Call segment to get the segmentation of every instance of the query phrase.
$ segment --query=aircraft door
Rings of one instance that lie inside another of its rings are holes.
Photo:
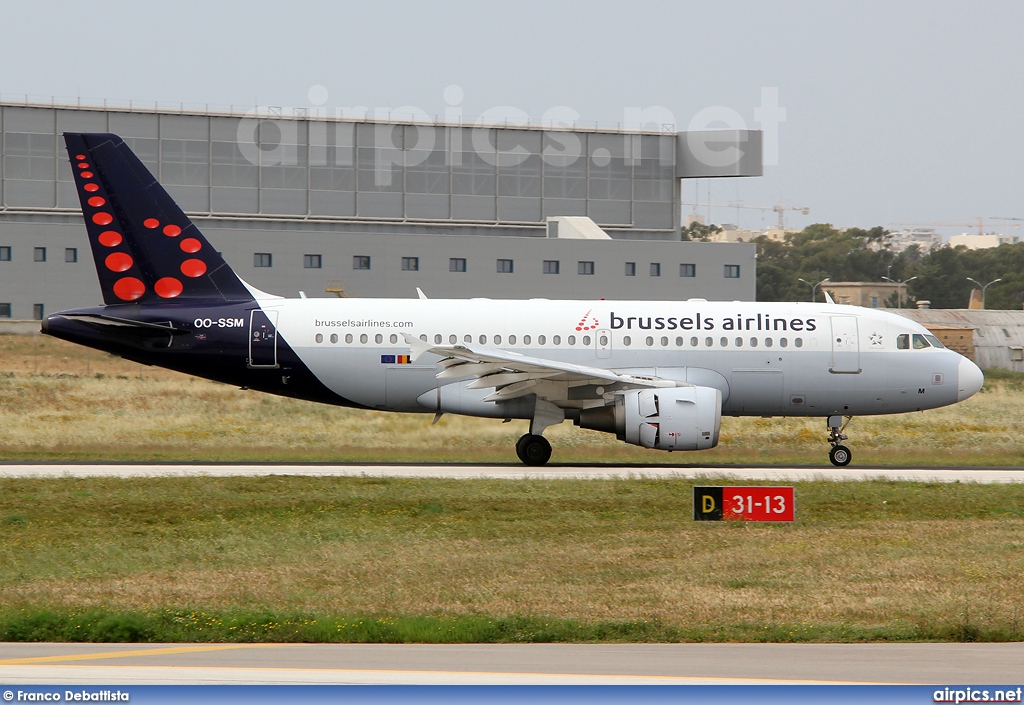
[[[602,329],[595,332],[595,346],[596,354],[599,359],[606,359],[611,357],[612,349],[612,338],[609,330]]]
[[[266,312],[260,309],[255,309],[250,312],[249,353],[248,368],[278,368],[277,355],[277,334],[276,327],[278,312],[273,310]]]
[[[853,316],[831,316],[832,336],[832,360],[830,364],[830,372],[837,374],[855,374],[860,373],[858,327],[857,318]]]

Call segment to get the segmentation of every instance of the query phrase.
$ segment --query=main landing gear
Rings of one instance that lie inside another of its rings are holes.
[[[529,433],[527,433],[518,440],[515,447],[517,455],[524,464],[532,466],[540,466],[546,464],[550,458],[552,453],[552,449],[550,444],[543,436]]]
[[[842,432],[853,417],[847,417],[846,423],[842,423],[842,417],[837,415],[828,417],[828,421],[829,433],[828,440],[832,447],[829,452],[829,458],[832,464],[839,467],[843,467],[848,465],[852,458],[851,451],[840,442],[847,439],[849,437]]]

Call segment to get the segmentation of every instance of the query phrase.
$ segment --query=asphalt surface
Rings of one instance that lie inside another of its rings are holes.
[[[105,476],[128,477],[185,476],[262,476],[269,475],[449,478],[463,479],[480,478],[515,479],[592,479],[642,477],[657,478],[730,478],[772,482],[827,479],[840,481],[877,479],[936,482],[1024,483],[1024,468],[882,468],[786,467],[610,466],[556,465],[534,468],[516,464],[505,465],[353,464],[142,464],[0,463],[0,477],[92,477]]]
[[[196,644],[192,645],[76,644],[0,644],[0,684],[325,684],[729,684],[868,683],[941,685],[992,684],[1020,684],[1024,679],[1024,643],[1007,644],[687,644],[591,645],[545,644],[519,645],[258,645]]]

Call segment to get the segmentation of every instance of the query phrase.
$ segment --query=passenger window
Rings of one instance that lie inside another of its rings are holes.
[[[422,334],[419,336],[422,341],[427,342],[428,338],[427,338],[426,334]]]
[[[331,334],[330,339],[330,340],[332,344],[336,344],[338,341],[338,335],[336,334]]]
[[[660,343],[662,347],[667,347],[669,343],[669,341],[668,337],[661,337]]]
[[[368,342],[368,335],[364,333],[360,335],[360,343],[365,344]]]
[[[699,342],[697,337],[692,337],[690,343],[692,347],[697,347],[698,343]]]
[[[350,345],[353,341],[353,335],[351,334],[346,334],[345,339],[345,343]],[[332,342],[337,342],[335,339],[332,339]],[[332,336],[332,338],[334,338],[337,336]]]
[[[538,344],[541,345],[545,345],[546,341],[546,336],[542,335],[538,336]]]
[[[720,344],[723,348],[728,346],[728,338],[724,337],[723,336],[720,340]]]
[[[318,343],[322,343],[324,339],[323,334],[319,333],[315,335],[315,342]]]
[[[449,337],[449,344],[453,344],[457,343],[458,339],[457,335],[453,334],[452,333]]]
[[[944,349],[945,347],[939,339],[933,335],[925,334],[926,340],[934,347],[940,349]]]
[[[583,345],[588,346],[592,343],[590,335],[587,335],[583,336],[582,341]]]
[[[439,345],[442,341],[442,336],[439,334],[435,334],[434,339],[434,343]]]
[[[556,346],[561,344],[561,337],[557,335],[554,335],[552,339],[552,344]]]
[[[766,338],[764,342],[766,347],[771,348],[773,345],[773,339],[769,337],[770,338]]]
[[[599,339],[599,345],[603,347],[607,347],[609,343],[609,339],[607,335],[603,334],[602,334]]]
[[[381,334],[376,334],[375,337],[375,343],[380,344],[383,342],[383,335]]]
[[[523,338],[523,345],[530,345],[532,340],[530,335],[524,335]]]
[[[463,342],[468,343],[472,343],[472,336],[468,334],[466,334],[465,336],[464,334]]]
[[[794,341],[794,345],[798,348],[801,348],[803,344],[802,338],[797,337]]]
[[[706,347],[710,348],[713,347],[713,338],[711,337],[706,337],[705,339],[705,343]]]
[[[574,335],[571,335],[567,337],[567,344],[571,346],[576,344],[576,339]]]
[[[758,343],[757,339],[753,337],[749,340],[751,348],[752,347],[757,347]]]
[[[390,343],[393,344],[397,344],[398,340],[398,336],[395,334],[391,334],[390,339]]]
[[[494,345],[500,345],[502,339],[500,335],[494,335],[493,338]]]
[[[624,336],[622,340],[623,345],[627,347],[631,345],[631,337],[629,336]]]
[[[684,344],[684,339],[681,337],[677,337],[675,341],[676,346],[681,348]]]
[[[915,350],[930,347],[928,342],[923,335],[917,334],[913,334],[913,347]]]
[[[511,345],[515,345],[516,343],[516,337],[515,335],[512,335],[508,336],[508,344]]]
[[[735,339],[735,343],[736,347],[742,347],[743,343],[743,341],[742,337],[738,337]]]
[[[909,334],[902,334],[897,337],[897,343],[896,347],[900,350],[904,350],[909,349]]]
[[[479,344],[484,345],[487,343],[487,336],[485,335],[480,335],[478,339],[479,343]]]
[[[654,341],[653,337],[649,336],[647,336],[645,340],[646,345],[649,347],[653,346],[654,342]]]
[[[784,348],[788,347],[788,339],[784,337],[780,339],[780,347]]]

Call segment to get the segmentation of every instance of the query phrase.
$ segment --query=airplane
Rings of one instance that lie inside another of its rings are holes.
[[[583,428],[612,433],[625,443],[668,451],[708,450],[718,444],[722,416],[820,417],[826,420],[831,463],[845,467],[852,459],[844,429],[853,416],[905,413],[959,403],[979,391],[985,378],[974,362],[947,348],[923,326],[893,313],[837,304],[732,302],[692,299],[684,301],[472,300],[417,299],[290,299],[260,291],[240,278],[118,135],[102,133],[64,133],[104,303],[50,314],[42,323],[43,333],[136,361],[263,392],[347,407],[415,413],[454,414],[530,422],[529,431],[515,443],[519,460],[534,467],[547,463],[553,451],[543,432],[567,419]]]

